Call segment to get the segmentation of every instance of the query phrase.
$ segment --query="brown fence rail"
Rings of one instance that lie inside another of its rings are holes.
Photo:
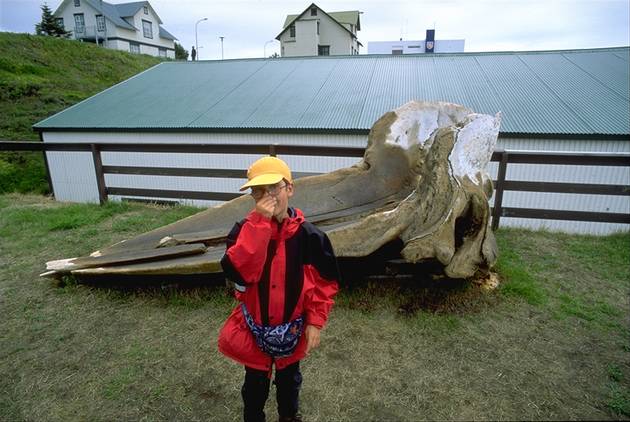
[[[618,213],[591,212],[564,210],[502,207],[503,191],[519,191],[582,194],[609,195],[619,195],[630,196],[630,185],[589,184],[577,183],[538,182],[506,180],[506,176],[508,164],[578,165],[583,166],[607,166],[630,167],[630,154],[582,153],[561,153],[512,151],[498,150],[493,153],[492,161],[499,161],[498,176],[495,185],[495,193],[494,206],[492,212],[492,228],[496,230],[502,217],[598,222],[630,224],[630,214]]]
[[[92,153],[100,202],[105,203],[110,195],[116,195],[179,199],[190,199],[227,201],[241,195],[236,193],[127,188],[105,185],[105,174],[148,175],[229,178],[245,178],[245,170],[123,166],[102,165],[101,152],[191,153],[254,154],[353,157],[363,157],[364,148],[355,147],[301,146],[280,145],[200,144],[175,145],[171,144],[118,144],[110,143],[88,144],[45,142],[9,142],[0,142],[0,151],[43,151],[51,189],[54,193],[45,151],[80,151]],[[503,192],[513,191],[630,196],[630,185],[567,183],[506,180],[508,164],[581,165],[630,167],[630,154],[582,153],[555,153],[496,150],[491,160],[499,163],[497,180],[493,181],[495,186],[494,206],[492,210],[492,228],[497,230],[501,217],[603,222],[630,224],[630,214],[544,209],[503,207]],[[295,172],[295,178],[318,173]]]

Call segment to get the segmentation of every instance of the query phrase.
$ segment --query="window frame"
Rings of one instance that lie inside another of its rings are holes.
[[[330,56],[330,45],[318,45],[318,56]]]
[[[163,47],[158,47],[158,56],[160,57],[167,58],[167,49]]]
[[[74,25],[75,23],[74,29],[75,33],[84,33],[85,31],[85,20],[84,13],[77,13],[73,15],[74,17]],[[81,23],[79,24],[77,20],[78,17],[80,17]]]
[[[317,8],[315,7],[311,7],[310,10],[310,16],[317,16]]]
[[[95,15],[96,23],[96,27],[98,32],[105,32],[106,30],[106,26],[105,19],[104,15],[100,14],[96,14],[98,15]]]
[[[80,1],[81,0],[74,0],[74,7],[79,7],[81,6]]]
[[[146,38],[153,39],[152,22],[147,20],[144,20],[143,18],[142,22],[143,34],[144,38]],[[148,30],[149,36],[147,36],[147,28],[145,24],[148,24]]]
[[[289,26],[289,37],[291,38],[295,38],[296,36],[296,34],[295,25],[293,24]]]
[[[135,54],[140,54],[140,43],[130,41],[129,44],[129,49],[130,53]]]
[[[146,4],[144,7],[143,5],[143,10],[145,15],[146,15],[150,14],[148,12],[148,7]]]

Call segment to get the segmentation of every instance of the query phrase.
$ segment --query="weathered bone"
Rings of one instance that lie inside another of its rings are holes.
[[[308,219],[327,233],[338,257],[365,257],[392,240],[400,239],[404,245],[400,253],[406,262],[414,263],[433,258],[441,263],[447,276],[457,278],[469,277],[492,266],[497,256],[496,243],[489,226],[490,209],[488,202],[493,190],[486,168],[496,144],[501,116],[477,115],[465,107],[448,103],[411,102],[382,116],[372,127],[363,160],[354,166],[322,175],[306,177],[296,181],[292,205],[302,209]],[[253,206],[252,198],[246,195],[169,225],[100,250],[97,259],[88,257],[50,262],[47,275],[70,272],[78,274],[183,274],[221,272],[219,261],[224,251],[224,238],[236,220],[242,219]],[[194,249],[187,249],[189,243],[205,244],[206,250]],[[173,253],[178,248],[187,255],[180,257]],[[132,256],[143,257],[143,262],[133,262]]]

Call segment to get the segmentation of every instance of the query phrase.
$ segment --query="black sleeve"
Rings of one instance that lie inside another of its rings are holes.
[[[328,237],[325,233],[309,222],[304,222],[301,227],[305,230],[307,245],[307,251],[305,262],[313,265],[323,278],[332,281],[340,281],[340,274],[336,257],[331,243]]]
[[[242,226],[245,220],[241,221],[242,222],[237,222],[229,233],[226,240],[226,253],[224,255],[221,260],[221,265],[223,269],[225,275],[227,279],[244,288],[246,284],[240,274],[236,269],[232,263],[227,253],[227,250],[235,244],[239,234]]]

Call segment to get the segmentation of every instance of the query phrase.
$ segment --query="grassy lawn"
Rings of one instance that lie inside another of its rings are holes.
[[[341,292],[319,348],[303,362],[302,410],[308,421],[488,420],[615,419],[630,417],[630,337],[628,329],[630,278],[630,234],[596,237],[501,229],[498,234],[501,256],[497,269],[502,281],[499,288],[489,293],[471,285],[443,281],[434,285],[387,281],[358,282]],[[67,282],[62,284],[38,277],[47,260],[79,255],[192,214],[196,208],[123,204],[95,205],[61,204],[38,195],[0,194],[0,420],[239,420],[241,410],[240,387],[244,370],[217,353],[216,334],[235,303],[223,287],[115,289]],[[274,400],[269,400],[268,416],[275,421]]]

